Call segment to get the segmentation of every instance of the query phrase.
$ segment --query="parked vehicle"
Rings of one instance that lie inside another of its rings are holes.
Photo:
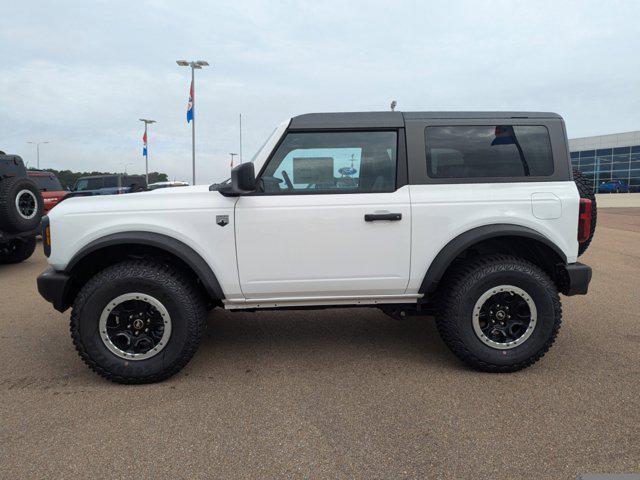
[[[120,383],[155,382],[171,376],[187,364],[201,341],[209,308],[220,307],[233,311],[360,306],[376,306],[395,318],[433,313],[443,340],[460,359],[479,371],[512,372],[533,364],[549,350],[561,326],[562,314],[559,295],[587,294],[592,268],[576,261],[594,234],[596,204],[592,189],[579,173],[572,174],[564,120],[558,114],[515,112],[374,112],[309,114],[294,117],[279,126],[251,162],[233,168],[229,183],[158,190],[137,195],[69,199],[54,209],[44,223],[50,233],[43,245],[51,267],[38,278],[39,292],[61,312],[72,306],[71,333],[80,357],[100,375]]]
[[[108,195],[120,194],[138,192],[147,190],[147,184],[144,176],[138,175],[125,175],[115,174],[113,175],[104,175],[81,177],[75,183],[70,196],[74,197],[79,196]]]
[[[35,249],[37,228],[42,217],[44,202],[39,189],[35,182],[27,176],[26,168],[21,158],[16,155],[10,155],[0,152],[0,263],[4,264],[21,262],[29,258]]]
[[[598,186],[598,193],[629,193],[630,189],[629,190],[629,185],[625,182],[621,180],[611,180],[613,181],[603,182]]]
[[[149,184],[148,187],[149,190],[154,190],[163,188],[167,188],[180,187],[189,186],[189,182],[179,181],[167,181],[163,182],[157,182]]]
[[[43,206],[44,214],[46,214],[64,197],[70,192],[64,189],[55,174],[46,171],[28,170],[27,173],[30,178],[35,181],[43,198]]]

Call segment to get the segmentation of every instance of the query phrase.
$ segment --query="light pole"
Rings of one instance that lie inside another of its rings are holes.
[[[231,158],[231,160],[230,167],[233,168],[234,164],[234,157],[238,155],[237,153],[229,153]]]
[[[39,150],[39,146],[42,144],[47,144],[51,142],[47,141],[39,142],[27,141],[27,143],[36,145],[37,155],[37,167],[38,171],[40,169]]]
[[[207,61],[201,60],[196,61],[178,60],[175,62],[180,66],[187,66],[191,68],[191,104],[192,116],[191,120],[192,134],[192,184],[196,185],[195,149],[195,75],[195,70],[209,65]]]
[[[120,165],[124,165],[124,173],[126,176],[127,172],[127,166],[129,165],[133,165],[133,163],[129,162],[128,163],[122,162],[121,161]]]
[[[139,120],[143,122],[144,122],[145,128],[144,138],[145,142],[145,150],[144,148],[145,156],[145,180],[148,185],[148,125],[150,124],[157,123],[155,122],[157,121],[148,119],[140,118]]]

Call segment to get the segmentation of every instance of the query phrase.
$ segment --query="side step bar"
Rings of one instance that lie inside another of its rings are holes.
[[[359,296],[351,297],[339,296],[278,298],[248,299],[227,299],[223,300],[224,308],[229,310],[244,309],[280,308],[295,307],[324,306],[346,305],[357,306],[405,303],[417,303],[423,296],[423,294],[404,294],[398,295]]]

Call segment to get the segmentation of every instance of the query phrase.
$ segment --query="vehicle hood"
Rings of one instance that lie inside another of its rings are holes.
[[[124,216],[137,212],[167,211],[221,208],[229,208],[235,204],[236,199],[225,197],[216,191],[209,191],[208,185],[198,185],[194,186],[161,189],[150,191],[124,194],[81,196],[68,198],[58,204],[55,210],[51,212],[51,218],[67,215],[85,215],[111,213],[119,213]]]
[[[48,262],[55,270],[64,270],[73,257],[93,243],[107,238],[124,237],[135,243],[140,232],[165,239],[176,240],[188,246],[204,259],[210,266],[226,271],[235,267],[235,236],[233,223],[236,198],[224,196],[216,191],[209,191],[208,186],[169,188],[159,191],[66,198],[48,213],[51,243],[51,250]]]

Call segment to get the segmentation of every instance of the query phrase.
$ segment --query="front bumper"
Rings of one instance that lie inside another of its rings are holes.
[[[63,313],[70,305],[68,298],[71,290],[72,280],[70,276],[63,272],[57,271],[52,268],[49,268],[37,277],[37,281],[38,291],[44,299],[53,304],[54,308]]]
[[[572,264],[562,265],[559,270],[558,274],[560,281],[560,291],[567,296],[588,294],[588,287],[592,277],[592,270],[590,266],[577,262]]]

